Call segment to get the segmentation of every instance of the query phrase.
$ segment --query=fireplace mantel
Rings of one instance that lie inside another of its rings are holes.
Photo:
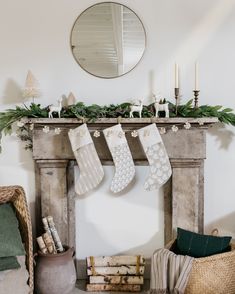
[[[204,220],[204,161],[206,157],[206,129],[218,121],[218,118],[209,118],[134,118],[124,118],[120,119],[112,118],[103,118],[99,119],[94,122],[86,122],[91,133],[97,130],[101,130],[120,122],[125,132],[132,155],[136,165],[148,165],[147,160],[138,139],[131,136],[131,131],[141,128],[149,124],[154,123],[159,127],[167,127],[167,132],[162,137],[164,143],[172,166],[172,177],[164,187],[165,242],[168,242],[173,237],[175,230],[178,226],[197,232],[203,232]],[[72,246],[75,244],[75,200],[76,194],[74,190],[74,165],[76,164],[68,137],[68,130],[81,125],[84,121],[76,119],[55,118],[53,119],[28,119],[28,123],[34,123],[33,138],[33,157],[36,163],[37,208],[38,206],[37,216],[39,225],[41,216],[52,215],[54,218],[63,243]],[[104,165],[112,165],[112,158],[101,131],[101,136],[97,138],[93,137],[93,140],[100,158]],[[49,133],[45,133],[41,130],[45,125],[50,127]],[[180,128],[176,133],[171,130],[172,125],[176,125]],[[185,122],[190,122],[191,128],[188,130],[183,127]],[[61,133],[57,136],[53,130],[58,127],[61,128]]]

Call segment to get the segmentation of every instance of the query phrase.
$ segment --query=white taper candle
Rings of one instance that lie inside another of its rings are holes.
[[[178,65],[179,64],[175,63],[175,88],[179,88],[179,73],[178,75],[179,72]]]
[[[198,62],[196,62],[195,65],[195,90],[199,90],[198,75]]]

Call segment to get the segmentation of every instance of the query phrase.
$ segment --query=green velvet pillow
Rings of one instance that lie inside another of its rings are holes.
[[[186,255],[194,257],[204,257],[229,251],[229,244],[231,240],[232,237],[219,237],[207,235],[203,235],[192,232],[179,228],[177,228],[177,253],[179,254]]]
[[[17,261],[16,256],[25,255],[25,251],[22,242],[21,237],[18,226],[18,221],[15,214],[13,207],[10,203],[0,204],[0,258],[1,270],[12,268],[16,268],[20,266]]]

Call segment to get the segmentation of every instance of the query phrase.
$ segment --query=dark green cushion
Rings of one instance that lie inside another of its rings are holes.
[[[219,237],[207,235],[203,235],[192,232],[179,228],[177,228],[177,250],[178,254],[187,255],[194,257],[204,257],[224,252],[229,251],[229,244],[231,240],[232,237]]]
[[[9,267],[12,263],[13,268],[19,267],[16,258],[12,258],[16,256],[25,255],[25,251],[22,242],[21,237],[18,226],[19,225],[13,208],[11,204],[9,203],[5,203],[7,204],[1,204],[0,207],[0,258],[12,257],[9,259],[6,259],[0,260],[0,264],[5,264],[4,268],[1,270],[8,269],[9,269]],[[7,264],[7,260],[8,260],[8,266]]]
[[[15,256],[12,256],[8,257],[1,257],[0,260],[0,271],[8,270],[11,269],[15,269],[20,268],[20,264],[18,262],[16,257]]]

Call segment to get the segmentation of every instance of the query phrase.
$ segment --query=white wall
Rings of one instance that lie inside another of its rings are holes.
[[[221,104],[235,108],[234,87],[235,47],[234,31],[235,25],[235,0],[200,0],[196,1],[180,0],[124,0],[120,2],[132,8],[141,17],[147,32],[147,49],[141,63],[129,74],[117,79],[106,80],[93,77],[82,70],[74,60],[70,50],[69,37],[74,20],[86,7],[99,1],[83,0],[37,1],[27,0],[15,1],[11,0],[5,1],[1,0],[0,21],[0,111],[13,106],[17,103],[21,103],[20,90],[24,83],[27,70],[31,69],[40,82],[43,93],[40,103],[46,105],[54,102],[62,95],[73,91],[79,100],[89,103],[97,102],[101,104],[122,102],[133,98],[144,97],[147,103],[152,90],[160,90],[169,100],[173,101],[173,65],[176,60],[180,65],[180,71],[182,94],[182,102],[192,97],[193,79],[193,65],[195,60],[199,60],[200,70],[200,103]],[[139,250],[149,256],[154,248],[162,245],[163,237],[162,192],[157,195],[145,193],[141,187],[147,169],[138,169],[138,177],[136,185],[129,193],[120,197],[111,196],[107,191],[112,174],[112,167],[106,168],[107,180],[97,192],[78,200],[78,221],[81,229],[78,235],[78,246],[79,258],[89,254],[113,254],[123,252],[134,253]],[[216,226],[224,233],[235,235],[235,184],[234,177],[235,155],[235,130],[231,127],[217,127],[208,132],[207,160],[205,167],[205,223],[207,232]],[[18,184],[25,187],[32,210],[34,206],[34,167],[30,152],[22,150],[23,145],[14,138],[3,139],[3,152],[0,156],[0,185]],[[107,223],[107,215],[103,212],[109,209],[114,223]],[[125,221],[119,224],[118,219],[119,211],[121,211]],[[144,223],[140,222],[140,214]],[[137,225],[131,220],[136,219]],[[91,244],[94,237],[95,243]]]

